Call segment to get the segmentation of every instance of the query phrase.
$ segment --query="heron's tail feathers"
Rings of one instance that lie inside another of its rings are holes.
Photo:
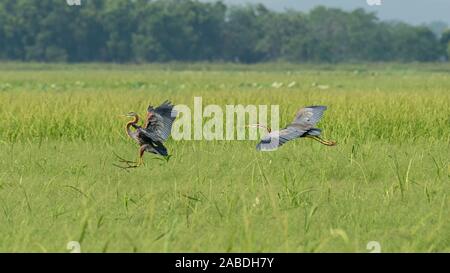
[[[320,136],[321,132],[321,129],[317,128],[314,128],[310,129],[308,132],[307,130],[307,135],[312,136]]]
[[[148,145],[146,149],[146,151],[151,153],[160,155],[165,156],[169,155],[168,154],[168,152],[165,146],[161,143],[152,143],[152,145]]]

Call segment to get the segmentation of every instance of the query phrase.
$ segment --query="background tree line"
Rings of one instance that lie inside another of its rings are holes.
[[[227,7],[222,2],[207,3],[190,0],[82,0],[82,6],[68,6],[65,0],[0,0],[0,59],[26,61],[111,62],[218,61],[235,61],[247,63],[275,60],[283,60],[295,62],[390,61],[434,61],[446,58],[450,55],[450,31],[446,31],[439,37],[425,26],[414,26],[398,22],[382,22],[373,14],[360,9],[349,12],[332,8],[318,7],[307,13],[296,11],[274,12],[261,5]]]

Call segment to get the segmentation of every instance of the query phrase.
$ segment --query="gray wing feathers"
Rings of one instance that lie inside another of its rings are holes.
[[[278,147],[291,140],[300,137],[306,133],[309,135],[316,136],[320,135],[321,131],[319,128],[314,128],[319,121],[322,117],[324,112],[327,108],[326,106],[309,106],[300,109],[297,113],[293,122],[284,129],[279,132],[272,132],[265,136],[257,146],[257,150],[269,151],[277,149]]]
[[[305,131],[300,130],[293,128],[289,127],[277,132],[273,132],[266,135],[256,147],[257,150],[261,150],[266,151],[274,150],[281,146],[285,143],[289,141],[299,137],[305,133]]]
[[[172,125],[177,115],[177,111],[172,108],[174,107],[169,101],[165,101],[165,102],[156,108],[154,110],[152,106],[148,106],[148,111],[151,116],[148,121],[147,127],[145,128],[145,132],[147,136],[151,137],[153,140],[163,142],[167,140],[171,133]]]
[[[298,111],[295,118],[289,127],[292,126],[306,131],[313,128],[318,122],[322,117],[324,112],[327,108],[326,106],[310,106],[302,108]]]

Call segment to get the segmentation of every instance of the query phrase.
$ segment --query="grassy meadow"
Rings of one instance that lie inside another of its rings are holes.
[[[2,63],[0,71],[0,252],[69,252],[66,247],[70,240],[80,242],[82,252],[368,252],[367,243],[374,240],[380,243],[382,252],[450,252],[450,66],[442,64],[414,65],[384,64],[372,65],[308,65],[268,64],[251,66],[219,64],[117,65],[55,65]],[[280,105],[281,127],[291,121],[298,107],[315,104],[327,105],[328,109],[318,126],[323,129],[323,137],[338,141],[337,147],[327,147],[306,138],[290,142],[275,152],[263,153],[255,151],[256,141],[176,141],[169,139],[166,145],[172,157],[167,163],[150,154],[145,155],[146,166],[128,171],[114,167],[114,152],[126,158],[135,159],[138,146],[125,135],[124,125],[128,120],[117,116],[132,110],[144,115],[148,103],[156,105],[169,98],[174,104],[193,105],[193,96],[201,96],[204,104]]]

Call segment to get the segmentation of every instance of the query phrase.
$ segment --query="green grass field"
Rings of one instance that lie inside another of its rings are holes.
[[[82,252],[370,252],[365,247],[369,241],[379,241],[382,252],[450,252],[450,73],[450,65],[380,65],[304,66],[278,64],[253,66],[197,64],[193,65],[52,65],[0,64],[0,252],[69,252],[66,247],[68,241],[80,241]],[[281,125],[290,122],[299,107],[314,104],[323,104],[329,107],[318,127],[323,129],[324,137],[338,141],[337,147],[327,147],[306,138],[290,142],[276,152],[262,153],[255,150],[256,141],[168,141],[166,145],[173,156],[167,164],[146,153],[144,167],[127,172],[113,166],[114,152],[131,159],[137,155],[137,145],[125,136],[124,125],[127,120],[117,116],[133,110],[143,115],[148,104],[158,104],[168,98],[175,104],[192,105],[194,96],[203,96],[203,104],[280,104]],[[271,87],[274,82],[284,83],[280,88]]]

